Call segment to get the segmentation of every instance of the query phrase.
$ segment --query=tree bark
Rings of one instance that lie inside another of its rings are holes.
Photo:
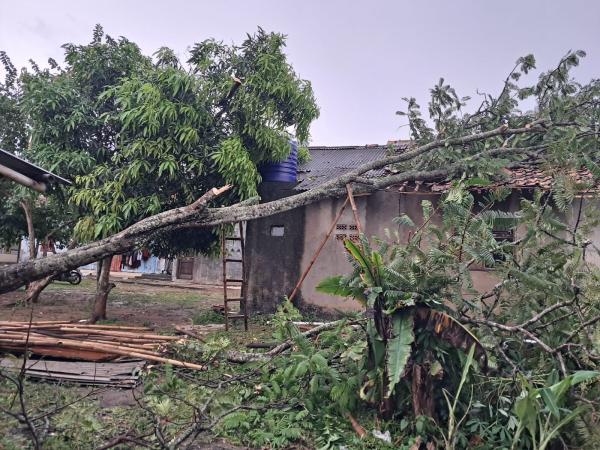
[[[27,287],[27,296],[25,300],[26,302],[30,302],[37,303],[40,295],[43,290],[52,282],[53,276],[46,276],[40,280],[32,281]]]
[[[27,224],[29,260],[31,261],[35,260],[37,251],[36,239],[31,208],[27,202],[23,200],[20,203],[21,208],[23,209]],[[52,276],[46,276],[40,280],[34,281],[27,284],[25,302],[30,302],[37,303],[41,292],[49,285],[52,280]]]
[[[20,205],[23,210],[26,219],[28,235],[28,239],[29,259],[34,260],[36,256],[36,252],[35,231],[33,225],[33,221],[31,209],[29,204],[25,201],[20,201]]]
[[[96,262],[96,281],[98,285],[101,276],[101,272],[103,263],[103,259],[101,259]]]
[[[433,378],[430,373],[430,368],[429,366],[414,363],[412,370],[412,394],[413,412],[416,417],[420,415],[435,418],[435,407],[433,391]]]
[[[122,231],[109,237],[59,254],[51,255],[45,258],[8,266],[0,270],[0,293],[9,292],[29,282],[54,274],[77,268],[114,254],[125,253],[144,244],[153,233],[158,232],[171,225],[189,222],[198,220],[206,211],[207,203],[230,189],[232,186],[225,186],[219,189],[214,188],[206,193],[192,204],[184,207],[177,208],[160,213],[142,220]]]
[[[389,369],[385,357],[383,363],[384,367],[381,397],[378,407],[379,416],[384,420],[391,420],[396,410],[395,406],[396,402],[394,393],[387,395],[389,388]],[[388,343],[392,336],[392,325],[390,317],[383,312],[383,299],[379,298],[374,302],[373,315],[373,319],[375,327],[387,352]],[[370,366],[376,367],[376,361],[371,361]],[[370,359],[374,357],[372,350],[369,354]]]
[[[114,283],[110,283],[110,271],[112,256],[108,256],[103,259],[97,282],[97,287],[93,310],[90,322],[95,323],[99,320],[106,320],[106,311],[108,296],[111,289],[115,286]]]

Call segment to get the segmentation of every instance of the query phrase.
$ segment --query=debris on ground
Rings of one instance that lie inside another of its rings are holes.
[[[175,330],[180,333],[197,339],[204,342],[204,337],[209,334],[222,331],[225,331],[225,324],[206,324],[204,325],[176,325]]]
[[[182,341],[186,338],[179,336],[169,336],[156,334],[149,327],[140,327],[109,325],[93,325],[85,323],[78,323],[55,321],[18,322],[0,321],[0,351],[19,353],[31,353],[35,355],[57,357],[73,360],[99,362],[114,360],[120,357],[126,357],[167,364],[175,366],[198,370],[205,370],[205,366],[168,358],[163,356],[170,344]]]
[[[147,363],[142,360],[125,360],[109,362],[95,362],[69,361],[50,359],[29,359],[24,363],[23,359],[6,357],[0,361],[0,368],[16,372],[23,370],[26,375],[31,378],[60,382],[64,381],[87,385],[98,385],[125,388],[133,388],[138,384],[141,371]]]

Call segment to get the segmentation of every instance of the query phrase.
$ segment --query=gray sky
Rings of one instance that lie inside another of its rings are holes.
[[[568,49],[585,49],[589,55],[574,73],[583,83],[600,76],[600,2],[596,0],[513,0],[495,1],[473,0],[433,1],[265,0],[160,1],[106,0],[93,2],[70,0],[20,1],[0,0],[0,49],[6,50],[17,65],[21,65],[31,58],[43,64],[50,55],[61,62],[63,42],[89,43],[94,24],[101,23],[107,33],[115,37],[123,35],[140,45],[147,54],[164,45],[171,47],[184,57],[187,46],[209,37],[238,43],[258,26],[287,34],[289,59],[302,77],[312,81],[322,115],[312,127],[312,143],[316,145],[371,144],[406,137],[407,129],[395,111],[403,107],[402,96],[415,96],[425,107],[429,88],[442,76],[456,88],[459,95],[475,95],[475,90],[495,92],[518,57],[533,52],[541,69],[553,66]]]

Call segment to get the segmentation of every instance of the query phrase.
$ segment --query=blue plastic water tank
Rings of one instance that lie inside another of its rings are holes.
[[[298,144],[294,141],[290,141],[291,151],[289,157],[284,161],[262,164],[259,170],[262,177],[262,181],[267,182],[290,182],[295,183],[297,180],[298,156]]]

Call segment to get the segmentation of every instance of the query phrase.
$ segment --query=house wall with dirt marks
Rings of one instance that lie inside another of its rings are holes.
[[[19,260],[19,248],[0,248],[0,266],[12,264],[16,264]]]
[[[248,222],[246,229],[246,262],[247,294],[248,306],[252,311],[273,312],[285,296],[290,294],[302,270],[302,258],[304,251],[305,231],[307,239],[316,239],[311,230],[306,229],[304,219],[306,208],[298,208],[282,213]],[[295,183],[262,183],[259,189],[259,193],[263,202],[267,202],[295,194],[293,190]]]
[[[328,199],[294,210],[248,223],[247,240],[248,250],[248,297],[250,306],[254,311],[273,312],[284,297],[290,295],[302,274],[309,265],[344,202],[342,199]],[[354,300],[335,297],[317,292],[316,287],[325,277],[348,273],[351,269],[343,244],[344,238],[357,239],[358,233],[351,207],[347,205],[332,234],[324,246],[305,279],[294,303],[307,307],[316,307],[328,312],[360,310],[361,306]],[[410,217],[417,226],[423,223],[422,202],[428,199],[435,209],[442,194],[426,192],[401,192],[391,189],[366,196],[355,197],[360,221],[366,236],[384,238],[391,233],[392,240],[397,231],[400,242],[407,242],[414,229],[394,224],[392,219],[404,213]],[[475,266],[471,269],[475,289],[481,293],[492,288],[498,281],[492,270]],[[515,211],[519,209],[521,199],[530,197],[531,192],[515,190],[506,200],[493,208],[508,211]],[[568,223],[575,224],[580,200],[575,200],[572,210],[564,219]],[[588,251],[589,261],[600,265],[600,257],[596,252]],[[600,228],[592,233],[591,239],[600,244]],[[289,195],[289,191],[283,190],[279,194],[269,193],[273,198],[262,198],[269,201],[275,197]],[[436,213],[430,221],[436,225],[440,222],[440,215]],[[514,239],[523,235],[525,229],[517,229]]]
[[[254,311],[272,312],[283,299],[291,294],[296,284],[313,259],[319,247],[344,203],[345,198],[337,199],[328,199],[283,213],[250,222],[247,229],[248,289],[249,304]],[[351,268],[343,244],[344,238],[357,239],[359,235],[351,206],[347,204],[330,237],[325,244],[303,282],[294,302],[306,306],[316,307],[331,312],[338,310],[361,310],[360,304],[352,299],[337,298],[317,292],[316,287],[323,278],[349,272]],[[387,229],[398,229],[391,220],[399,215],[401,195],[396,191],[383,191],[367,196],[357,196],[355,200],[361,225],[366,235],[383,237]],[[294,193],[273,184],[269,193],[273,198],[263,198],[263,202]]]

